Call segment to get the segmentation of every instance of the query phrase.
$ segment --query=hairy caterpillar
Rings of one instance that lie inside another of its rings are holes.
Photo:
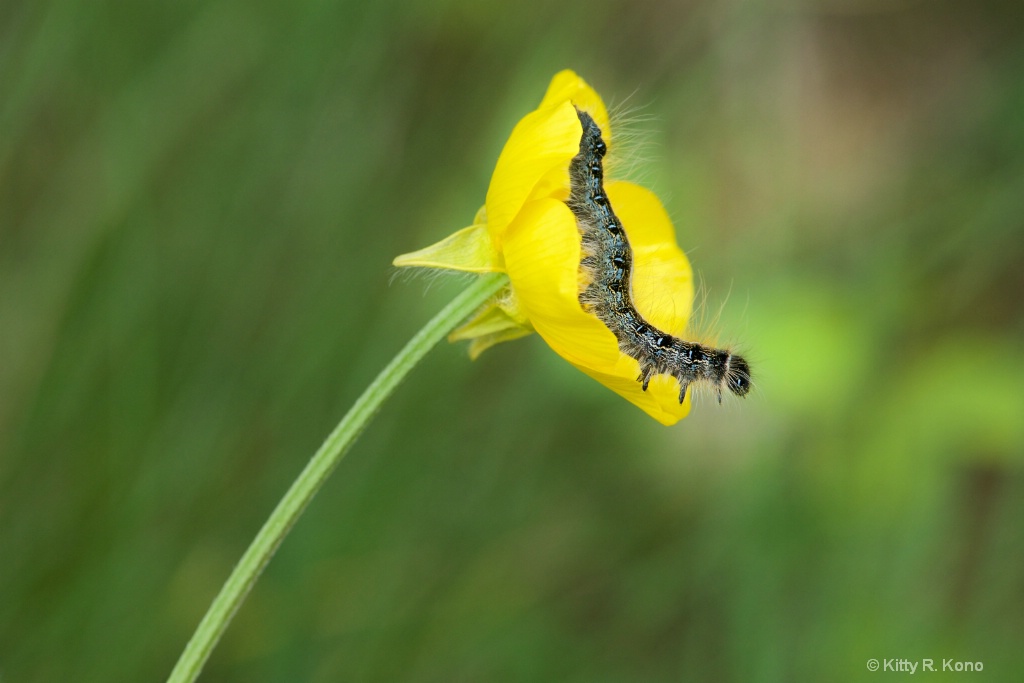
[[[706,382],[715,388],[720,402],[723,387],[742,398],[752,388],[749,364],[739,355],[678,338],[658,329],[643,319],[633,304],[631,284],[633,254],[627,237],[605,193],[603,182],[603,158],[608,150],[600,128],[589,114],[577,109],[582,131],[579,152],[570,163],[570,195],[566,203],[574,215],[581,235],[582,250],[580,269],[589,281],[579,294],[579,301],[584,310],[595,315],[616,337],[620,350],[639,362],[640,373],[637,379],[645,392],[652,377],[659,374],[669,374],[679,381],[679,403],[683,402],[691,383]]]

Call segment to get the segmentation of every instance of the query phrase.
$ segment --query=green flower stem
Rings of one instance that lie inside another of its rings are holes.
[[[234,615],[278,547],[316,493],[381,405],[407,374],[429,350],[508,282],[505,274],[489,274],[479,278],[451,302],[421,329],[377,376],[331,433],[286,493],[256,536],[212,603],[183,652],[169,678],[169,683],[181,683],[194,681]]]

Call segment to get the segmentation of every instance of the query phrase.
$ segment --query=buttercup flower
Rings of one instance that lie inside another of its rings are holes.
[[[613,154],[613,135],[602,99],[574,72],[566,70],[554,76],[539,107],[518,122],[501,152],[482,207],[471,225],[426,249],[396,257],[395,266],[429,267],[476,273],[507,272],[510,282],[506,290],[448,338],[452,341],[469,339],[472,358],[495,344],[537,332],[558,355],[667,425],[674,423],[689,413],[691,392],[680,405],[678,380],[668,375],[655,375],[645,393],[637,380],[639,363],[620,351],[615,336],[595,315],[585,312],[579,302],[581,244],[575,216],[566,204],[570,189],[569,164],[579,152],[582,127],[576,110],[586,111],[595,120]],[[637,311],[657,328],[678,336],[685,330],[693,299],[692,272],[687,258],[676,243],[674,229],[660,201],[652,192],[627,181],[608,181],[604,186],[633,250],[632,296]]]

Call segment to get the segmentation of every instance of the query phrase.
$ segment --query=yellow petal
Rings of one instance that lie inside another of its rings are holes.
[[[475,273],[504,272],[504,264],[501,255],[495,247],[485,224],[476,224],[458,231],[438,242],[423,249],[396,257],[392,264],[399,267],[419,267],[438,268]]]
[[[612,138],[607,111],[599,95],[572,71],[564,70],[553,78],[539,107],[521,120],[514,129],[502,151],[493,173],[486,200],[486,215],[493,240],[500,251],[505,229],[527,200],[548,196],[564,199],[568,191],[568,164],[578,152],[582,129],[576,111],[577,107],[589,112],[604,132],[607,142]]]
[[[544,339],[559,355],[576,364],[591,367],[610,367],[616,363],[620,354],[614,336],[597,318],[584,312],[578,302],[578,270],[580,254],[580,240],[574,216],[563,202],[546,198],[528,202],[507,232],[505,246],[506,264],[511,282],[521,308]]]
[[[473,222],[474,225],[485,224],[489,221],[487,221],[486,205],[482,205],[475,215]]]
[[[539,109],[556,105],[567,100],[571,102],[578,108],[590,114],[602,131],[605,142],[610,144],[611,138],[611,129],[607,110],[600,96],[581,78],[574,72],[570,70],[563,70],[554,76],[542,101]]]
[[[633,183],[618,181],[605,184],[612,207],[623,225],[634,255],[634,269],[632,279],[632,288],[634,303],[641,315],[649,322],[665,332],[678,336],[684,334],[691,313],[694,293],[692,269],[686,256],[677,245],[675,231],[666,211],[654,193]]]
[[[504,231],[534,190],[538,183],[554,169],[561,171],[560,181],[568,187],[568,167],[571,160],[578,152],[582,128],[571,102],[565,101],[560,104],[531,112],[517,124],[505,145],[497,162],[486,197],[486,213],[491,236],[498,249],[502,248]]]
[[[692,391],[688,391],[683,404],[678,404],[678,382],[672,377],[665,375],[659,375],[652,378],[647,392],[643,392],[635,378],[601,373],[588,368],[575,366],[643,410],[649,415],[664,425],[671,426],[688,415],[690,411]]]

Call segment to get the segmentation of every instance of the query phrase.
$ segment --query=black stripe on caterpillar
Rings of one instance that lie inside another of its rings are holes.
[[[579,301],[585,311],[594,315],[613,333],[622,352],[639,362],[640,372],[637,379],[645,392],[652,377],[659,374],[671,375],[679,381],[679,403],[683,402],[690,384],[705,382],[715,389],[720,403],[723,387],[743,398],[751,389],[751,373],[747,361],[738,355],[679,338],[658,329],[641,316],[634,305],[631,286],[633,255],[627,236],[604,190],[603,158],[607,152],[601,129],[590,115],[577,109],[582,128],[579,154],[570,163],[570,195],[566,203],[574,215],[581,235],[582,248],[580,270],[586,283],[579,295]]]

